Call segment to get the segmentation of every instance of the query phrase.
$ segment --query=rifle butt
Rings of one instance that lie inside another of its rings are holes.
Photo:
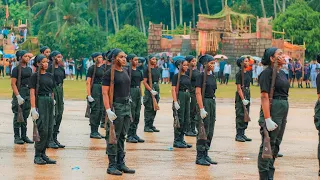
[[[272,159],[273,157],[272,148],[271,150],[270,138],[268,133],[266,127],[263,127],[264,135],[263,149],[262,156],[263,159]]]
[[[115,127],[113,121],[108,121],[110,122],[109,125],[110,123],[109,136],[109,144],[117,144],[117,140],[115,131]]]
[[[251,120],[251,119],[249,115],[248,111],[245,105],[243,105],[244,109],[244,121],[246,122],[250,122]]]
[[[155,95],[152,95],[153,105],[154,111],[160,110],[160,109],[157,102],[155,97],[153,96]]]
[[[178,113],[174,106],[174,102],[172,105],[173,114],[174,122],[173,127],[176,128],[180,128],[180,124],[179,120]]]
[[[200,118],[199,127],[199,139],[202,140],[207,140],[207,137],[205,129],[203,120],[201,119]]]
[[[36,122],[36,120],[33,120],[33,141],[35,142],[39,142],[40,140],[40,138],[38,128]]]
[[[87,105],[85,115],[86,118],[90,118],[90,106],[88,102],[87,101]]]
[[[24,121],[22,110],[19,104],[18,107],[18,113],[17,122],[19,123],[23,123]]]

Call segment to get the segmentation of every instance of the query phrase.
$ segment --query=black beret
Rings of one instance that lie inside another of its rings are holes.
[[[52,58],[60,54],[62,54],[58,51],[52,51],[49,56],[49,59],[52,60]]]
[[[26,54],[29,53],[25,50],[20,50],[16,52],[17,61],[20,61],[20,58]]]
[[[91,57],[93,59],[97,57],[98,56],[102,55],[102,53],[98,52],[96,52],[92,54]]]
[[[241,63],[247,58],[245,57],[241,57],[237,59],[236,62],[237,66],[240,67],[241,67]]]
[[[271,65],[271,62],[270,57],[273,56],[278,49],[279,48],[273,47],[266,49],[262,58],[261,63],[264,65]]]
[[[190,63],[195,57],[191,55],[188,55],[188,57],[187,55],[185,59]]]
[[[179,68],[181,63],[182,63],[187,60],[184,59],[179,59],[175,61],[174,64],[179,70]]]
[[[40,53],[45,53],[43,52],[47,49],[51,49],[47,46],[42,46],[40,49]]]
[[[210,63],[209,62],[214,60],[213,56],[206,54],[202,56],[199,58],[199,63],[203,65],[208,64],[206,63]]]
[[[44,58],[45,58],[47,57],[42,54],[40,54],[38,55],[34,58],[34,63],[32,64],[36,67],[38,67],[38,65],[37,64],[41,62]]]
[[[109,61],[112,61],[120,52],[124,52],[120,49],[116,48],[114,49],[112,49],[108,55],[107,57]]]
[[[138,58],[139,63],[143,63],[147,60],[143,57],[138,57]]]
[[[132,60],[136,57],[138,56],[134,54],[129,54],[126,59],[128,63],[131,59]]]

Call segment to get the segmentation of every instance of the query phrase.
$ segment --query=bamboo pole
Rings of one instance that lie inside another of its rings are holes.
[[[186,35],[186,22],[184,22],[184,35]]]

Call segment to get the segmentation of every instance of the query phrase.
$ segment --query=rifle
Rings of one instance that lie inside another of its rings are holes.
[[[20,123],[24,122],[24,119],[21,107],[18,103],[18,111],[17,122]],[[18,73],[17,86],[18,92],[20,91],[21,81],[21,73],[22,69],[21,68],[21,64],[19,64],[18,69]]]
[[[153,88],[152,83],[152,79],[151,66],[150,59],[148,62],[148,72],[149,86],[151,89],[152,90]],[[153,107],[154,111],[160,110],[160,109],[156,100],[155,96],[150,92],[153,102]]]
[[[179,119],[178,112],[175,107],[174,105],[174,101],[172,104],[173,113],[174,121],[174,128],[180,128],[180,124]],[[179,101],[178,96],[179,96],[180,80],[182,67],[182,63],[180,63],[178,76],[177,80],[176,91],[176,97],[179,104],[180,104]]]
[[[205,130],[204,123],[201,117],[200,116],[199,129],[199,139],[202,140],[207,140],[207,136]],[[205,66],[203,79],[202,90],[202,98],[203,104],[204,106],[205,92],[206,88],[207,72],[208,66],[207,64],[203,65]]]
[[[107,127],[107,124],[108,120],[109,120],[107,115],[106,112],[103,113],[105,113],[105,124],[104,128],[106,131]],[[106,74],[107,68],[108,58],[105,62],[105,67],[104,70]],[[105,109],[104,109],[104,111],[107,111]]]
[[[41,65],[38,67],[37,76],[37,81],[35,93],[35,105],[38,112],[38,95],[40,83],[40,76],[41,66],[43,65]],[[33,141],[35,142],[39,142],[40,140],[39,132],[38,129],[37,125],[36,120],[33,119]],[[42,63],[38,63],[40,64]]]
[[[90,92],[92,92],[92,88],[94,83],[94,80],[96,72],[97,64],[99,62],[95,62],[94,67],[93,75],[92,76],[90,86]],[[90,118],[90,105],[88,99],[87,101],[87,105],[85,115],[86,118]]]
[[[109,91],[109,100],[110,108],[111,108],[114,113],[115,111],[115,110],[113,106],[114,92],[114,83],[115,63],[116,60],[113,60],[113,63],[111,67],[111,75]],[[117,144],[117,140],[115,130],[114,122],[110,120],[109,121],[110,126],[109,133],[109,144]],[[106,119],[107,121],[107,117],[106,115]]]
[[[264,121],[263,128],[264,138],[263,147],[262,158],[265,159],[272,159],[273,157],[273,155],[270,142],[270,137],[268,131],[266,127],[266,123]],[[278,64],[277,59],[274,64],[272,75],[272,77],[271,86],[269,95],[270,111],[271,111],[272,102],[273,100],[274,90],[275,82],[277,74],[277,68]]]
[[[244,111],[244,122],[247,122],[251,121],[248,110],[247,110],[246,106],[242,103]],[[245,97],[244,90],[244,68],[245,70],[244,65],[244,63],[241,63],[241,68],[242,68],[241,72],[242,80],[242,84],[241,89],[244,97]]]

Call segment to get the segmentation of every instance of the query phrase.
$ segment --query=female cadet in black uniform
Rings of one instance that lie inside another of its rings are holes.
[[[35,152],[34,163],[42,165],[45,164],[56,164],[56,160],[51,160],[46,154],[46,149],[48,145],[49,141],[49,136],[52,132],[52,128],[54,121],[53,111],[54,107],[54,100],[53,89],[54,89],[53,74],[45,72],[48,68],[48,59],[44,55],[40,54],[40,55],[36,56],[34,60],[34,66],[39,67],[37,71],[40,71],[40,78],[37,73],[32,74],[30,81],[30,88],[31,110],[31,115],[34,121],[36,120],[40,138],[40,142],[35,142]],[[36,97],[35,92],[37,88],[38,77],[39,79],[39,88]]]
[[[93,53],[91,56],[95,64],[88,69],[86,86],[87,90],[87,98],[90,104],[90,123],[91,129],[90,138],[100,139],[105,137],[98,132],[98,130],[103,113],[104,107],[103,108],[102,87],[102,80],[105,71],[102,66],[103,64],[103,59],[102,54],[97,52],[98,53]],[[96,69],[93,84],[91,87],[91,81],[93,77],[94,71],[95,67]]]
[[[274,165],[275,159],[279,151],[283,135],[285,130],[287,119],[288,110],[289,106],[287,98],[290,85],[287,79],[285,73],[281,69],[285,61],[283,56],[283,52],[279,49],[275,48],[267,48],[262,59],[262,64],[268,67],[260,73],[259,81],[261,93],[261,107],[259,123],[261,127],[260,132],[262,136],[262,142],[260,146],[259,154],[258,159],[258,165],[260,180],[268,180],[273,179],[275,170]],[[263,126],[266,126],[270,137],[270,142],[273,155],[272,159],[262,159],[263,145]],[[269,95],[271,86],[273,67],[276,60],[278,63],[277,73],[275,81],[274,92],[271,108],[270,107]]]
[[[28,52],[24,50],[21,50],[16,52],[17,61],[19,62],[19,65],[12,70],[11,79],[11,86],[13,91],[12,102],[12,111],[14,114],[13,122],[14,132],[14,142],[15,144],[34,143],[27,136],[27,119],[30,113],[31,106],[30,105],[30,99],[29,80],[32,74],[32,69],[29,67],[27,65],[30,60],[30,57]],[[22,113],[24,122],[20,123],[21,122],[17,122],[18,116],[18,106],[20,106]],[[20,87],[18,87],[17,81],[19,77],[19,68],[21,68],[20,83]],[[21,135],[20,133],[21,130]]]
[[[43,54],[46,58],[50,58],[49,57],[51,53],[51,51],[49,47],[45,46],[44,46],[40,48],[40,53]]]
[[[319,142],[318,143],[318,157],[319,167],[318,176],[320,176],[320,74],[318,74],[316,78],[317,91],[318,99],[317,101],[314,109],[315,113],[314,117],[314,121],[316,128],[318,131]],[[317,62],[320,63],[320,54],[318,55],[317,56]]]
[[[122,172],[127,173],[135,173],[135,170],[129,169],[125,164],[125,160],[124,143],[127,132],[130,125],[131,112],[130,99],[130,79],[127,71],[122,67],[126,66],[126,54],[122,50],[118,49],[114,49],[109,55],[108,59],[110,59],[113,61],[114,71],[114,78],[113,109],[111,110],[109,99],[109,93],[111,82],[111,70],[113,69],[107,71],[105,76],[103,80],[103,99],[107,114],[110,121],[112,121],[115,127],[115,132],[117,140],[117,144],[109,144],[109,136],[107,136],[107,152],[109,160],[109,165],[107,171],[108,174],[117,175],[122,175]]]
[[[129,71],[129,75],[131,79],[130,94],[132,102],[131,103],[131,109],[132,121],[130,125],[129,132],[128,130],[127,142],[135,143],[139,142],[143,143],[145,141],[137,135],[137,130],[140,118],[141,104],[141,82],[143,79],[143,73],[137,69],[138,62],[138,58],[135,54],[131,54],[127,56],[127,61],[130,62]]]
[[[208,140],[201,140],[199,132],[197,138],[197,142],[196,146],[197,152],[196,164],[208,166],[211,164],[218,164],[215,162],[208,156],[208,150],[210,149],[211,143],[213,137],[214,129],[216,118],[216,109],[215,92],[217,88],[216,79],[215,75],[210,71],[214,71],[214,58],[210,55],[205,55],[200,57],[199,62],[203,67],[207,66],[207,71],[202,72],[197,78],[196,83],[196,96],[198,107],[200,110],[200,117],[203,121],[206,135]],[[204,95],[202,95],[202,89],[205,72],[207,77],[206,79],[206,83]],[[198,133],[200,128],[198,123]]]
[[[176,60],[175,65],[178,69],[179,68],[182,66],[179,65],[183,64],[181,70],[179,69],[180,75],[179,89],[176,88],[176,87],[178,83],[178,74],[174,74],[172,81],[172,90],[171,90],[174,103],[174,107],[178,114],[180,126],[179,128],[175,127],[174,130],[174,141],[173,146],[177,148],[190,148],[193,146],[189,144],[187,144],[184,140],[185,130],[190,118],[190,96],[191,82],[190,77],[186,75],[187,69],[188,71],[189,63],[184,59],[180,59]]]
[[[243,104],[247,109],[249,113],[250,103],[250,83],[252,78],[251,77],[250,73],[244,69],[248,67],[249,65],[249,59],[245,57],[241,57],[236,61],[237,65],[240,69],[238,73],[236,75],[236,82],[237,90],[235,96],[235,103],[236,123],[236,135],[235,140],[239,142],[251,141],[253,140],[245,136],[245,129],[247,129],[248,124],[249,123],[244,121],[244,111]],[[244,71],[244,84],[242,84],[242,71],[243,69]],[[242,68],[242,63],[244,67],[242,70]]]
[[[64,80],[66,77],[64,68],[59,65],[62,61],[62,54],[58,51],[54,51],[50,54],[49,58],[52,63],[49,67],[47,71],[48,72],[52,73],[54,77],[55,88],[52,90],[54,91],[55,109],[54,117],[55,121],[53,128],[53,134],[50,135],[50,141],[48,147],[51,148],[63,148],[66,146],[61,144],[60,143],[57,139],[57,136],[59,132],[59,128],[62,120],[62,117],[64,109],[64,97],[63,84]],[[54,65],[54,71],[52,67],[52,66]]]
[[[197,135],[196,128],[196,103],[195,86],[197,77],[200,75],[200,71],[197,68],[197,61],[195,57],[191,55],[187,56],[186,55],[186,59],[189,63],[189,68],[187,72],[186,73],[189,77],[191,80],[191,86],[190,95],[191,99],[190,104],[190,119],[187,125],[186,132],[186,136],[195,136]]]
[[[147,66],[144,71],[144,79],[143,83],[145,87],[145,90],[143,100],[144,108],[145,106],[144,113],[145,123],[144,132],[160,132],[154,125],[154,120],[157,112],[155,111],[154,110],[152,98],[151,94],[155,96],[157,103],[159,103],[160,98],[159,94],[160,94],[159,82],[160,74],[160,70],[156,67],[157,63],[157,60],[155,56],[151,55],[150,54],[149,59],[151,67],[152,85],[152,89],[150,88],[149,83],[149,77],[148,73],[149,73]]]

